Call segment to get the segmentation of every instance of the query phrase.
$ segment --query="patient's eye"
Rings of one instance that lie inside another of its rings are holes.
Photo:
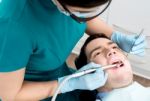
[[[113,49],[119,48],[117,46],[113,46]]]
[[[117,45],[113,44],[112,47],[114,49],[119,49],[119,47]]]
[[[102,53],[98,52],[95,54],[98,55]]]
[[[101,54],[101,52],[97,52],[94,54],[94,58],[95,57]]]

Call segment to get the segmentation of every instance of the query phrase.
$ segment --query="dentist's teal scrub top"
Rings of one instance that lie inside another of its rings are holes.
[[[25,67],[26,68],[25,79],[26,80],[39,82],[37,81],[48,81],[57,79],[59,77],[72,73],[72,70],[68,68],[65,62],[67,58],[78,41],[82,36],[85,31],[86,27],[85,23],[80,24],[73,20],[72,18],[61,13],[59,11],[53,3],[49,0],[2,0],[0,3],[0,72],[9,72],[18,70]],[[78,92],[76,91],[75,91],[59,95],[57,101],[78,101]],[[51,98],[41,100],[46,101]]]

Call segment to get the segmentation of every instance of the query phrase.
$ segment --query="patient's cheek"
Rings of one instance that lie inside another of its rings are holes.
[[[122,87],[129,84],[132,80],[133,79],[132,76],[132,72],[130,71],[121,72],[121,71],[117,73],[110,71],[112,70],[108,70],[106,71],[108,74],[108,81],[107,79],[108,84],[112,86],[113,87],[117,88]]]
[[[104,58],[96,58],[98,59],[94,59],[93,62],[94,62],[101,65],[101,66],[105,66],[109,64],[108,63],[106,59]]]
[[[98,60],[93,60],[94,63],[99,64],[102,66],[105,66],[106,64],[106,63],[97,59]]]

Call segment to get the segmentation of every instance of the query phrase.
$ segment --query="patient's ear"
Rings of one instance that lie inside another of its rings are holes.
[[[87,64],[87,57],[84,51],[82,50],[79,55],[80,56],[77,56],[74,62],[75,62],[75,65],[77,69],[79,69],[83,67],[83,66]]]

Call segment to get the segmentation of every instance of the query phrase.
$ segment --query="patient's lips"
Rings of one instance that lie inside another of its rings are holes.
[[[122,67],[124,67],[124,63],[120,60],[115,60],[111,62],[111,64],[115,64],[117,65],[113,68],[110,68],[114,70],[121,68]]]

